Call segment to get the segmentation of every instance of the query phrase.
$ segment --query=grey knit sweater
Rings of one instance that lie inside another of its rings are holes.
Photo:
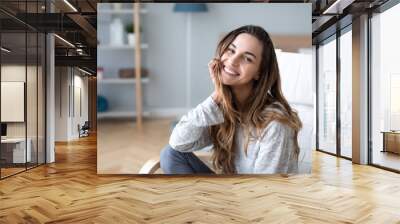
[[[294,131],[289,127],[277,121],[272,121],[263,131],[259,139],[250,140],[247,150],[247,157],[244,151],[244,136],[243,131],[240,127],[234,135],[236,149],[235,167],[238,174],[265,174],[288,173],[297,173],[298,169],[298,160],[295,152]],[[208,126],[219,124],[224,122],[223,114],[219,107],[210,96],[203,102],[183,116],[179,122],[175,127],[170,137],[169,144],[174,149],[183,152],[191,152],[202,149],[208,146],[212,146],[212,141],[208,131]]]

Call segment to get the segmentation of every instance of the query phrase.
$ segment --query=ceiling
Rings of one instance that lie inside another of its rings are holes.
[[[1,0],[0,5],[0,24],[2,32],[2,40],[3,46],[7,45],[7,49],[13,49],[7,56],[8,60],[20,58],[21,61],[23,55],[27,55],[27,59],[32,58],[36,51],[36,45],[28,44],[27,50],[25,50],[25,30],[36,33],[53,32],[59,36],[55,38],[55,43],[56,65],[66,65],[83,67],[94,73],[96,69],[96,50],[97,46],[96,33],[97,17],[96,6],[99,1],[93,0],[68,0],[67,3],[62,0]],[[28,41],[33,38],[28,34]],[[61,39],[67,40],[70,44],[68,44]],[[51,9],[52,13],[48,13]]]
[[[0,24],[2,32],[7,34],[1,38],[5,38],[2,42],[13,43],[7,47],[15,48],[15,54],[25,54],[25,38],[22,38],[21,31],[25,32],[25,27],[28,31],[50,32],[54,32],[64,39],[73,44],[74,47],[66,43],[59,38],[55,39],[56,49],[56,65],[86,66],[88,69],[96,71],[96,56],[97,40],[96,36],[97,24],[97,14],[96,9],[97,3],[120,2],[132,2],[127,0],[121,0],[117,1],[109,0],[67,0],[47,0],[47,7],[44,0],[1,0],[0,5]],[[388,0],[293,0],[288,1],[280,0],[254,0],[251,2],[288,3],[312,3],[312,7],[313,39],[319,36],[340,19],[346,16],[350,15],[354,16],[361,12],[379,6]],[[36,48],[35,44],[28,44],[28,55],[32,48]],[[53,13],[48,13],[51,7]],[[150,1],[153,2],[164,2],[162,1]]]
[[[313,44],[315,44],[329,36],[336,32],[337,29],[341,29],[348,25],[352,23],[352,18],[360,15],[369,11],[373,11],[374,9],[389,1],[387,0],[314,0],[313,3],[312,32],[313,40]]]

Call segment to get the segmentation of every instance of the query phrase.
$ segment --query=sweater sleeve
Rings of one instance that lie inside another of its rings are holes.
[[[293,173],[298,173],[298,157],[296,152],[294,134],[293,130],[289,127],[277,121],[272,121],[266,128],[264,132],[260,141],[260,147],[255,163],[254,169],[254,173],[272,174]]]
[[[212,144],[212,141],[209,134],[208,130],[209,126],[216,125],[224,122],[224,120],[222,112],[210,95],[209,97],[195,108],[190,111],[185,115],[180,120],[173,130],[169,140],[169,144],[173,149],[184,152],[189,152],[199,150],[203,148]]]

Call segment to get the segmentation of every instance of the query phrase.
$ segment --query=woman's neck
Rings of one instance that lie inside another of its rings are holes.
[[[238,104],[237,106],[240,107],[237,109],[242,110],[242,108],[245,104],[247,100],[251,93],[252,88],[252,84],[250,82],[249,84],[238,86],[232,86],[232,88],[233,94],[234,94]]]

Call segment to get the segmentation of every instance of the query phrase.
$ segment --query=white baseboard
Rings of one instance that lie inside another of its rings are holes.
[[[57,142],[61,142],[68,141],[68,137],[64,136],[54,136],[54,141]]]

